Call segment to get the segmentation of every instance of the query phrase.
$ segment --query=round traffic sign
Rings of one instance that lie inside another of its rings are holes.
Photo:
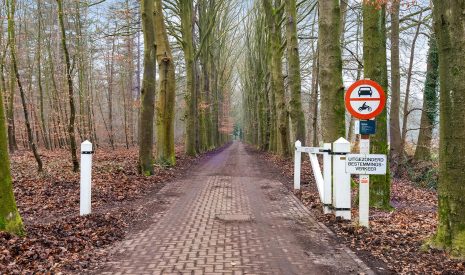
[[[345,95],[345,105],[350,114],[356,118],[366,120],[373,118],[380,114],[385,106],[386,100],[386,96],[384,91],[380,85],[374,81],[370,80],[359,80],[352,84],[347,91]]]

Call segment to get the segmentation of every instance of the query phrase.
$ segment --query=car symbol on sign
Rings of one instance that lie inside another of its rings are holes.
[[[371,87],[360,87],[358,91],[358,95],[359,97],[364,96],[369,96],[371,97],[373,93]]]

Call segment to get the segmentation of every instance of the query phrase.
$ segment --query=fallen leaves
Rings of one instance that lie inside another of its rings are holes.
[[[29,152],[17,152],[12,157],[12,168],[16,200],[28,234],[23,238],[0,232],[0,274],[7,274],[76,272],[93,267],[106,259],[107,249],[113,243],[124,238],[128,231],[133,230],[133,225],[147,217],[148,213],[154,211],[154,205],[144,206],[146,195],[156,193],[167,182],[186,171],[198,159],[185,156],[182,148],[176,147],[176,166],[168,168],[156,166],[154,176],[148,177],[140,176],[137,172],[137,149],[97,150],[93,160],[92,214],[84,217],[79,217],[79,173],[72,173],[67,151],[41,151],[45,166],[45,173],[38,175],[34,168],[34,159]]]
[[[391,190],[391,205],[395,208],[391,211],[385,211],[370,209],[370,230],[357,226],[355,222],[348,222],[337,219],[332,215],[323,215],[322,209],[310,165],[307,160],[303,162],[302,169],[302,190],[296,194],[305,205],[311,209],[313,214],[336,234],[339,240],[343,242],[354,251],[368,264],[377,271],[381,273],[388,273],[393,272],[403,274],[465,274],[465,262],[450,257],[446,252],[430,248],[424,244],[435,233],[437,220],[437,195],[435,191],[418,187],[406,179],[393,179]],[[280,173],[289,189],[293,189],[293,161],[289,159],[284,159],[272,154],[264,153],[259,154],[255,151],[257,155]],[[358,220],[358,207],[353,207],[352,213],[353,221]],[[354,187],[352,197],[353,205],[356,206],[357,188]],[[376,263],[382,261],[381,265]]]

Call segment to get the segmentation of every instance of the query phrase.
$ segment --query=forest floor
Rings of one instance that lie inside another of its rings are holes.
[[[275,171],[246,151],[243,143],[236,141],[222,151],[210,157],[200,164],[191,168],[185,176],[166,185],[156,196],[146,197],[146,201],[161,199],[165,201],[166,210],[152,213],[151,221],[146,228],[129,234],[123,241],[115,244],[112,249],[110,260],[102,269],[95,270],[94,274],[200,274],[205,275],[228,274],[283,274],[375,274],[344,245],[339,243],[331,231],[317,222],[305,206],[275,176]]]
[[[391,199],[392,211],[385,211],[370,209],[370,230],[357,226],[356,222],[358,218],[357,187],[353,188],[352,201],[352,222],[336,220],[333,215],[327,215],[323,214],[318,194],[309,162],[305,160],[302,166],[302,191],[298,195],[301,200],[312,212],[318,220],[327,226],[337,235],[339,239],[353,250],[363,260],[368,264],[372,263],[379,266],[385,265],[386,269],[373,267],[378,273],[421,274],[465,274],[465,261],[451,258],[448,254],[443,251],[432,249],[424,245],[436,230],[437,218],[437,195],[436,191],[419,187],[405,178],[392,180]],[[291,191],[293,188],[293,160],[281,158],[275,155],[258,151],[249,146],[248,150],[256,155],[275,169],[281,173],[281,180]]]
[[[168,207],[162,200],[157,202],[146,202],[145,198],[159,192],[167,183],[184,177],[189,169],[215,156],[218,152],[211,152],[197,158],[186,157],[179,146],[176,153],[177,165],[171,168],[156,167],[156,175],[148,178],[137,175],[137,149],[98,150],[94,156],[93,185],[93,214],[79,218],[79,174],[72,173],[67,151],[48,152],[41,149],[46,171],[38,176],[33,156],[29,152],[19,151],[12,155],[12,167],[16,199],[27,231],[26,237],[18,237],[0,232],[0,274],[60,272],[68,273],[91,269],[108,260],[108,249],[125,238],[132,231],[146,228],[151,221],[148,212],[164,211]],[[336,220],[332,215],[323,215],[309,164],[305,163],[303,169],[301,200],[312,212],[315,217],[333,231],[341,242],[349,247],[377,273],[465,274],[465,262],[451,258],[444,252],[422,246],[435,231],[437,218],[436,209],[437,205],[436,192],[419,187],[405,179],[395,179],[392,183],[392,211],[370,210],[370,230],[359,227],[355,223]],[[262,164],[271,176],[280,180],[290,191],[293,187],[293,161],[247,147],[247,153]],[[353,221],[357,220],[357,208],[354,202]],[[356,188],[353,197],[355,203]]]
[[[79,217],[79,173],[73,173],[68,151],[52,151],[40,150],[45,172],[39,175],[36,171],[36,164],[31,153],[26,151],[17,151],[11,157],[15,196],[27,233],[25,237],[17,237],[0,231],[0,274],[36,273],[57,272],[63,271],[67,273],[87,269],[99,262],[105,261],[106,249],[115,242],[123,239],[130,230],[134,230],[134,225],[142,227],[147,217],[147,208],[156,209],[163,209],[163,202],[153,205],[144,204],[143,199],[147,194],[155,194],[168,182],[183,175],[189,168],[216,152],[210,152],[195,158],[186,156],[181,147],[176,147],[176,166],[168,168],[155,166],[155,176],[145,177],[137,174],[137,150],[133,148],[128,150],[120,148],[113,150],[106,148],[96,150],[93,160],[92,214],[84,217]]]

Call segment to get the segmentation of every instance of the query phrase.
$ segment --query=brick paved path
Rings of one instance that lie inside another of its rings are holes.
[[[222,152],[214,156],[204,164],[196,168],[186,179],[169,184],[158,193],[169,203],[167,211],[153,214],[153,223],[146,229],[129,237],[114,249],[114,257],[102,274],[343,274],[372,273],[369,269],[345,247],[337,244],[328,229],[318,224],[305,208],[280,182],[275,179],[246,152],[243,144],[236,142]]]

